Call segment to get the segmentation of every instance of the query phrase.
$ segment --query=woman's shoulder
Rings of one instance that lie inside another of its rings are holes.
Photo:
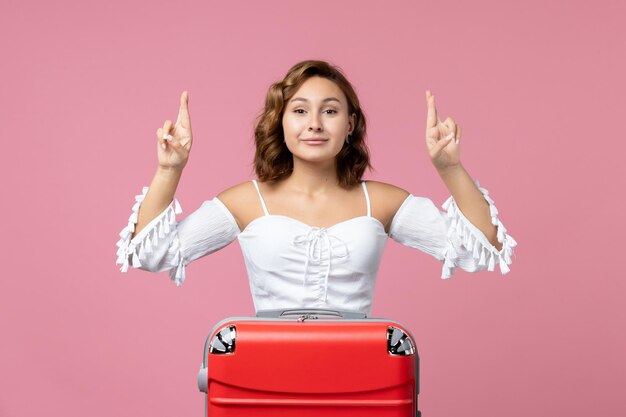
[[[222,202],[235,218],[241,230],[253,219],[263,214],[263,210],[259,198],[252,181],[246,181],[230,187],[219,193],[216,197]]]
[[[254,186],[252,182],[248,180],[237,184],[230,187],[221,192],[216,196],[223,202],[231,200],[236,200],[242,198],[246,198],[249,194],[252,195],[256,194],[254,190]]]
[[[409,192],[397,186],[391,184],[378,181],[374,181],[366,180],[366,185],[368,192],[372,198],[384,203],[385,202],[399,207],[409,195]]]
[[[385,225],[385,229],[387,230],[393,218],[400,207],[410,194],[408,191],[394,185],[382,182],[366,180],[368,181],[365,181],[372,207],[372,214],[380,220]]]
[[[400,187],[387,183],[379,181],[369,180],[365,180],[366,185],[368,189],[373,191],[390,195],[404,196],[405,199],[409,195],[408,191],[407,191]]]

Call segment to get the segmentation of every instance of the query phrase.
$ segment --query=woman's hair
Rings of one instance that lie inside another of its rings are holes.
[[[365,143],[366,129],[366,121],[357,96],[352,86],[343,74],[341,69],[324,61],[314,60],[307,60],[294,65],[287,73],[282,81],[271,84],[266,97],[264,109],[258,118],[255,130],[255,140],[256,150],[254,164],[257,177],[262,181],[277,181],[289,177],[293,170],[293,158],[285,143],[282,125],[282,120],[286,104],[305,81],[314,76],[318,76],[333,81],[344,93],[348,102],[348,115],[356,114],[354,129],[349,138],[349,143],[345,143],[336,158],[337,174],[340,186],[346,188],[358,184],[367,168],[371,167],[368,148]]]

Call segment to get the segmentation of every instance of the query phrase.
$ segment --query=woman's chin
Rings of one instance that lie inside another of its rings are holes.
[[[314,163],[319,164],[330,163],[334,163],[336,155],[329,152],[300,152],[296,154],[293,154],[294,158],[306,163]]]

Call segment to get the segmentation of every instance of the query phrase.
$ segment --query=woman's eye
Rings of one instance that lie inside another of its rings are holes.
[[[334,114],[338,113],[337,110],[333,109],[327,109],[323,111],[323,113]],[[307,112],[303,109],[294,109],[293,112],[299,114],[304,114]]]

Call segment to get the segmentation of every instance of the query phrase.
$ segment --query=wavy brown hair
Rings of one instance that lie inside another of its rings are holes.
[[[316,60],[307,60],[294,65],[287,73],[282,81],[277,82],[271,85],[266,96],[265,107],[257,120],[255,131],[255,140],[256,150],[254,164],[257,177],[262,181],[278,181],[289,177],[293,170],[293,158],[285,143],[282,125],[282,120],[286,104],[305,81],[314,76],[322,77],[333,81],[343,92],[347,98],[349,115],[356,114],[355,125],[349,139],[349,143],[345,143],[336,158],[337,174],[340,186],[348,188],[359,183],[366,169],[371,167],[368,148],[365,143],[366,129],[366,121],[357,96],[352,86],[342,72],[340,68],[324,61]]]

